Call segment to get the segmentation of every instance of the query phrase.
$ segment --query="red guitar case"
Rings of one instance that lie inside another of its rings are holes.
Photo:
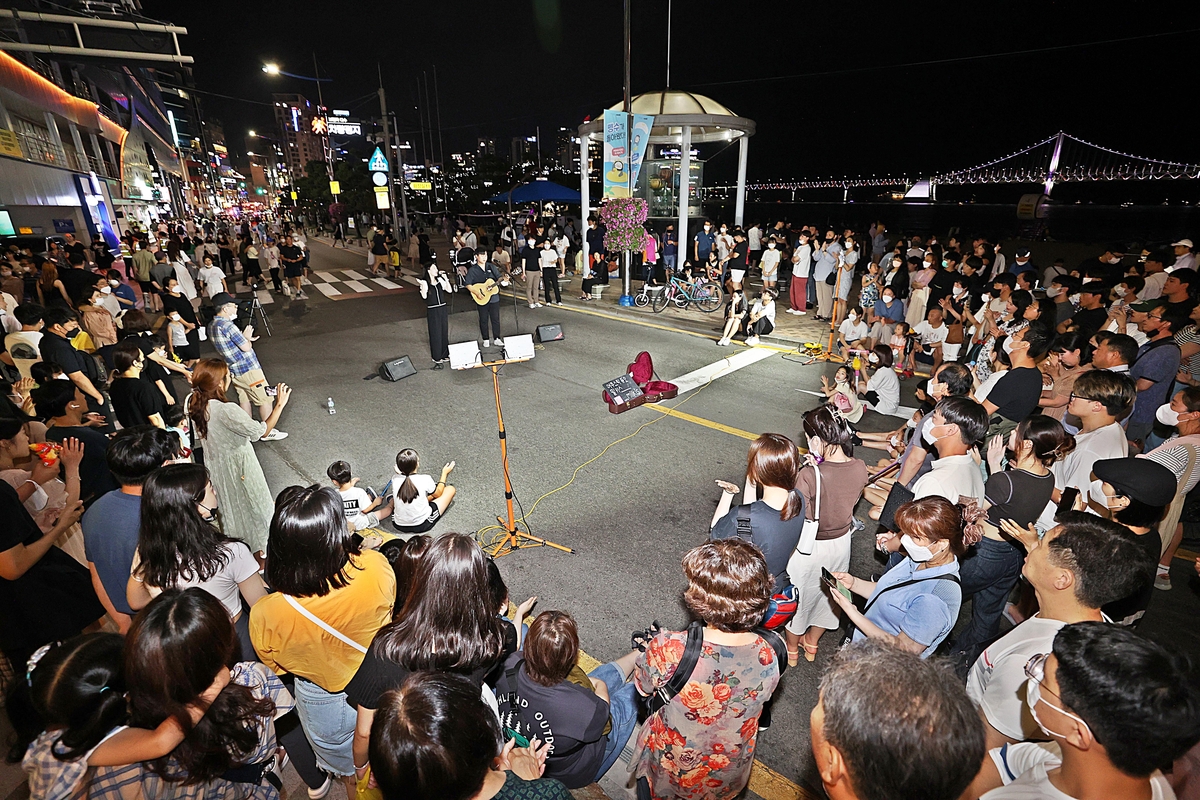
[[[644,399],[635,404],[614,405],[607,392],[602,392],[602,398],[609,406],[610,413],[619,413],[647,402],[652,403],[674,398],[678,396],[678,387],[672,383],[654,379],[654,369],[651,355],[645,351],[641,351],[636,357],[634,362],[628,365],[628,372],[644,394]]]

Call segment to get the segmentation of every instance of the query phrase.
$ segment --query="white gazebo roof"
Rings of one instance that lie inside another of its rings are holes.
[[[744,135],[753,135],[755,131],[754,121],[737,115],[726,107],[706,96],[679,90],[668,89],[634,96],[631,103],[632,113],[654,115],[655,121],[649,142],[657,144],[678,143],[681,139],[683,126],[691,126],[691,142],[696,143],[729,141]],[[598,118],[580,128],[590,136],[600,136],[603,126],[602,118]],[[623,110],[623,102],[611,106],[611,110]]]

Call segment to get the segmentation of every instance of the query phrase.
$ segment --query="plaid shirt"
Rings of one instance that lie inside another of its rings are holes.
[[[226,362],[232,375],[239,376],[252,370],[261,369],[258,359],[252,350],[247,353],[240,348],[247,340],[233,321],[221,316],[216,316],[211,325],[211,338],[215,347]]]
[[[28,773],[32,800],[166,800],[280,800],[279,792],[265,780],[256,785],[237,783],[218,778],[204,783],[189,785],[166,781],[159,775],[151,772],[141,763],[120,766],[89,768],[86,756],[70,761],[62,761],[53,754],[53,746],[59,735],[55,732],[44,732],[30,745],[22,762],[23,769]],[[255,697],[268,697],[276,704],[275,718],[294,708],[294,700],[275,674],[262,663],[242,662],[232,668],[231,682],[250,687]],[[278,747],[272,719],[262,719],[260,723],[258,744],[244,763],[260,763],[272,757]],[[122,725],[110,732],[109,736],[125,729]]]

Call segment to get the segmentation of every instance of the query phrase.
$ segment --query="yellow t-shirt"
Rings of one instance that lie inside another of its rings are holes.
[[[287,602],[282,594],[274,592],[251,607],[249,626],[251,639],[261,660],[277,673],[288,672],[313,682],[330,692],[341,692],[364,660],[364,654],[333,636],[302,615]],[[312,614],[345,636],[368,648],[378,629],[391,620],[396,588],[394,572],[386,557],[376,551],[366,549],[345,568],[350,583],[323,596],[296,598],[297,602]]]

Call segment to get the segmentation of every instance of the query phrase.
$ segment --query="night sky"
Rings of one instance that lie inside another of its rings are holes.
[[[1200,44],[1200,4],[1127,4],[1118,15],[1078,2],[902,3],[713,2],[673,0],[671,87],[706,94],[759,125],[750,147],[749,175],[753,179],[929,172],[966,167],[1004,155],[1063,129],[1088,141],[1140,155],[1195,163],[1200,116],[1194,90]],[[311,76],[313,51],[334,82],[324,84],[326,105],[364,117],[378,114],[376,61],[381,62],[389,102],[401,115],[401,127],[416,132],[417,81],[425,70],[431,88],[436,63],[445,153],[473,148],[477,136],[492,136],[505,154],[510,137],[572,126],[622,99],[622,4],[616,0],[538,0],[375,3],[357,2],[287,4],[223,0],[189,3],[144,0],[144,14],[188,27],[180,46],[195,58],[197,88],[261,102],[264,106],[205,96],[205,108],[224,122],[230,146],[240,152],[247,128],[272,129],[271,91],[299,91],[315,99],[315,85],[261,73],[262,62],[275,61],[288,71]],[[666,81],[668,0],[633,0],[633,94],[661,89]],[[736,147],[710,160],[711,178],[733,177]],[[1032,49],[1040,52],[967,60]]]

